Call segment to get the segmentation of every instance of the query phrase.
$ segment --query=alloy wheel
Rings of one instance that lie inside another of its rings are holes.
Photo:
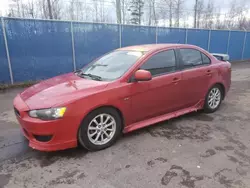
[[[92,144],[97,145],[103,145],[109,142],[113,137],[116,131],[116,122],[114,118],[114,117],[109,114],[102,113],[94,117],[89,124],[87,134],[89,139]]]
[[[215,109],[219,106],[221,99],[221,92],[219,88],[213,88],[210,92],[208,96],[208,105],[211,109]]]

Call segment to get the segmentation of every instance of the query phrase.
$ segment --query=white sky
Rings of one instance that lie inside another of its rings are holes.
[[[3,15],[6,11],[8,7],[8,0],[0,0],[0,15]]]
[[[222,14],[227,12],[230,6],[230,4],[232,0],[213,0],[215,4],[215,7],[220,7],[221,11]],[[7,9],[8,9],[8,5],[11,0],[0,0],[0,16],[2,15],[6,15]],[[193,8],[195,1],[196,0],[186,0],[185,3],[185,8],[191,10],[189,9],[193,9]],[[250,8],[250,0],[235,0],[238,1],[245,1],[247,5],[248,8]],[[205,3],[209,1],[210,0],[205,0]],[[21,0],[25,2],[27,0]],[[250,17],[250,13],[249,11],[249,16],[247,17]],[[69,1],[67,0],[61,0],[64,1]]]

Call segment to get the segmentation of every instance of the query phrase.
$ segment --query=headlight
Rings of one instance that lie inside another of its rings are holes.
[[[66,107],[62,107],[60,108],[52,108],[48,109],[34,110],[29,111],[28,113],[30,117],[37,118],[44,120],[52,120],[56,119],[61,118],[63,117],[66,110]]]

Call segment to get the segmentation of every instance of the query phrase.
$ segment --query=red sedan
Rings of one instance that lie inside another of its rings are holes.
[[[39,150],[47,151],[60,150],[75,147],[79,144],[90,150],[98,150],[106,148],[112,145],[122,133],[126,133],[147,126],[194,111],[202,109],[209,113],[216,111],[228,92],[231,82],[231,66],[226,55],[220,54],[210,54],[197,46],[176,44],[154,44],[128,47],[115,50],[103,56],[75,72],[62,75],[41,82],[25,90],[14,99],[14,107],[15,113],[25,135],[29,141],[30,147]]]

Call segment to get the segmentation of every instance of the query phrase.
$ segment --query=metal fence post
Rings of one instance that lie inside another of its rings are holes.
[[[122,26],[120,22],[119,27],[119,46],[121,49],[122,45]]]
[[[210,51],[210,47],[211,39],[211,29],[209,30],[208,39],[208,47],[207,45],[208,53]]]
[[[227,45],[227,55],[229,52],[229,48],[231,36],[231,30],[229,30],[228,40]]]
[[[243,45],[242,54],[241,59],[242,61],[244,57],[245,47],[246,43],[247,33],[246,29],[244,27],[245,33]]]
[[[185,36],[185,44],[189,43],[188,42],[188,29],[186,27]]]
[[[158,42],[158,26],[156,26],[156,35],[155,39],[156,41],[156,45]]]
[[[14,83],[13,76],[12,68],[10,58],[9,52],[8,43],[6,35],[5,24],[4,19],[5,18],[1,17],[1,21],[2,25],[3,34],[5,46],[7,59],[8,63],[9,71],[11,82],[12,85]]]
[[[75,58],[76,60],[75,55],[75,51],[74,38],[73,23],[71,22],[70,21],[71,25],[71,34],[72,46],[72,50],[73,64],[73,68],[75,72],[76,70],[76,62]]]

